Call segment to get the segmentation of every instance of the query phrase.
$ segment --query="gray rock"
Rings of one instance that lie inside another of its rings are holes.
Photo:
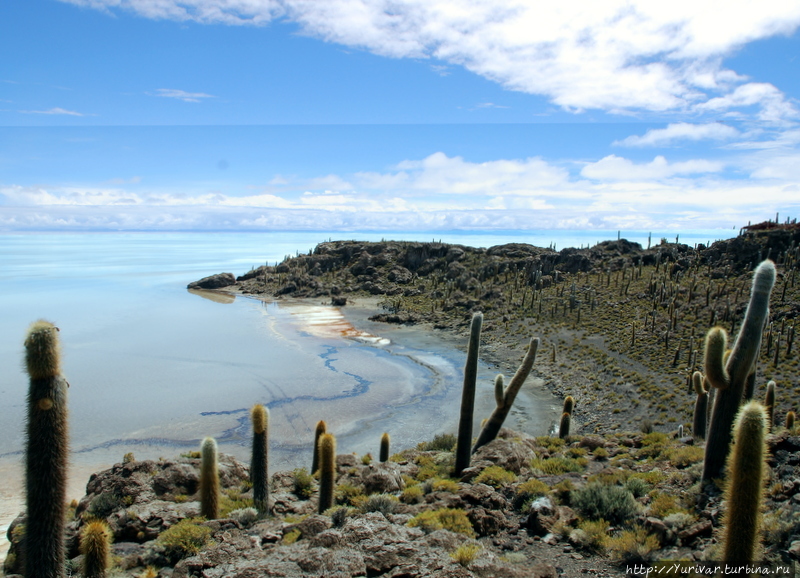
[[[231,273],[219,273],[221,274],[212,275],[188,284],[187,289],[216,289],[230,286],[236,284],[236,277]]]

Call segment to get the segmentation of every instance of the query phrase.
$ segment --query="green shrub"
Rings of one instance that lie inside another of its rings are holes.
[[[240,498],[240,492],[230,491],[228,495],[222,495],[220,499],[220,505],[219,514],[220,518],[226,518],[233,511],[242,509],[251,508],[254,506],[253,500],[248,498]],[[235,498],[231,496],[237,496]]]
[[[424,494],[423,488],[419,485],[414,485],[412,486],[407,486],[402,493],[400,499],[403,503],[410,504],[422,503]]]
[[[111,514],[118,509],[124,507],[122,499],[118,494],[108,492],[110,493],[102,493],[95,497],[90,503],[87,509],[88,514],[92,517],[100,519],[108,517]]]
[[[206,545],[212,532],[211,528],[201,525],[204,520],[203,518],[188,518],[181,521],[164,531],[158,536],[157,543],[164,547],[168,557],[178,557],[180,558],[193,555],[200,551],[201,548]]]
[[[302,499],[309,499],[313,493],[313,479],[312,477],[305,468],[299,468],[294,470],[293,469],[294,484],[293,489],[293,493]]]
[[[434,479],[432,483],[432,490],[436,492],[440,492],[440,491],[452,493],[459,493],[459,485],[456,481],[449,479]]]
[[[517,486],[514,501],[514,507],[519,510],[525,504],[532,500],[548,494],[550,490],[549,486],[543,482],[537,479],[530,479]]]
[[[466,543],[460,546],[454,551],[450,553],[451,558],[457,562],[463,567],[466,568],[474,561],[481,549],[480,545],[476,544]]]
[[[571,502],[571,496],[574,486],[571,480],[567,478],[565,478],[553,486],[553,492],[557,500],[562,504],[569,505]]]
[[[484,483],[497,489],[516,481],[517,477],[514,473],[497,466],[490,466],[485,469],[475,478],[474,483]]]
[[[300,537],[302,533],[300,529],[294,529],[284,534],[282,540],[282,544],[286,545],[290,545],[296,542]]]
[[[609,486],[596,483],[591,483],[585,487],[572,492],[572,498],[571,503],[584,517],[595,520],[604,519],[614,524],[621,523],[635,516],[638,511],[638,505],[633,496],[628,490],[620,486]]]
[[[666,493],[654,492],[654,494],[648,508],[650,515],[655,517],[662,518],[670,514],[677,513],[686,511],[679,505],[678,499],[674,496]]]
[[[411,527],[419,527],[427,533],[442,529],[472,537],[476,536],[465,511],[460,509],[443,508],[438,510],[421,512],[409,521],[407,525]]]
[[[645,480],[640,477],[631,477],[626,482],[625,486],[632,494],[636,499],[646,494],[650,491],[651,487]]]
[[[396,497],[388,494],[375,494],[368,497],[361,508],[364,513],[371,512],[379,512],[386,516],[394,513],[399,502]]]
[[[454,434],[437,434],[431,441],[418,444],[417,449],[421,451],[453,451],[456,444],[457,439]]]
[[[540,436],[536,438],[536,444],[540,447],[545,448],[548,452],[553,453],[557,451],[563,447],[567,442],[563,439],[558,437],[546,436]]]
[[[535,458],[531,461],[531,468],[539,470],[548,475],[558,475],[570,472],[579,472],[583,471],[588,463],[587,458],[572,458],[557,456],[545,459]]]
[[[357,507],[357,505],[363,504],[365,496],[363,488],[359,486],[354,486],[346,482],[337,485],[335,491],[335,503]]]
[[[700,461],[704,459],[704,452],[703,448],[696,446],[684,446],[676,448],[672,448],[666,451],[666,455],[669,460],[675,467],[684,468]]]
[[[597,520],[585,520],[580,523],[577,528],[570,533],[570,540],[580,548],[594,552],[602,552],[605,548],[608,538],[608,529],[610,525],[607,521],[601,519]]]
[[[639,563],[651,561],[653,551],[659,549],[660,544],[657,538],[649,533],[643,528],[639,526],[635,526],[632,530],[623,530],[618,536],[612,537],[608,540],[608,548],[612,557],[626,563]]]

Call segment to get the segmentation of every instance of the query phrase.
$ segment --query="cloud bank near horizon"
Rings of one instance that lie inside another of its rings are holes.
[[[345,229],[420,230],[451,229],[478,230],[582,229],[687,229],[730,228],[773,216],[777,212],[796,215],[800,205],[800,187],[795,182],[775,177],[761,165],[748,180],[725,177],[725,163],[700,159],[672,162],[660,154],[647,162],[637,162],[612,154],[597,161],[557,165],[537,157],[474,162],[438,151],[422,159],[403,160],[384,172],[362,172],[297,179],[276,176],[265,186],[203,192],[149,187],[144,179],[119,180],[104,185],[39,187],[14,185],[0,186],[0,230],[58,229],[131,229],[330,230]],[[781,157],[771,170],[789,172],[800,157]]]

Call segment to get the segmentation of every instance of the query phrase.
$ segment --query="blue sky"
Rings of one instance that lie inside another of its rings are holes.
[[[3,0],[0,9],[0,230],[443,230],[517,230],[551,228],[653,230],[728,229],[775,216],[799,216],[800,201],[800,5],[783,1],[743,2],[561,2],[551,7],[523,0]]]

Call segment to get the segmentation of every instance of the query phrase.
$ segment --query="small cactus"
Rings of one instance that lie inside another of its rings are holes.
[[[768,433],[772,429],[774,422],[775,391],[776,383],[773,381],[768,381],[764,405],[767,412],[767,419]]]
[[[380,445],[379,462],[387,462],[389,458],[390,444],[390,437],[388,433],[384,432],[381,438]]]
[[[710,385],[717,389],[707,436],[703,475],[703,481],[722,477],[727,450],[731,441],[731,432],[733,423],[742,401],[750,374],[754,372],[754,365],[761,346],[762,332],[769,315],[769,300],[776,276],[775,265],[767,259],[757,267],[754,273],[750,301],[733,348],[726,360],[727,335],[724,329],[717,327],[711,329],[706,336],[705,359],[705,373]]]
[[[708,412],[708,393],[705,389],[703,384],[704,380],[702,373],[697,371],[692,374],[692,382],[697,395],[693,418],[692,435],[697,439],[704,439],[706,435]]]
[[[560,420],[559,429],[559,438],[564,439],[570,435],[571,417],[571,413],[563,412]]]
[[[260,515],[268,514],[269,485],[268,468],[268,446],[269,412],[262,404],[256,404],[251,411],[251,418],[253,429],[253,435],[250,476],[253,488],[253,495],[254,505]]]
[[[334,435],[325,433],[319,439],[320,472],[319,499],[318,513],[322,514],[327,510],[333,507],[336,469],[336,441]]]
[[[40,320],[30,326],[24,343],[26,364],[30,378],[27,402],[26,489],[27,516],[24,557],[28,564],[25,574],[28,578],[63,578],[65,565],[64,522],[66,515],[66,496],[68,445],[67,382],[60,374],[60,346],[58,338],[58,328],[49,322]]]
[[[477,376],[478,358],[483,317],[483,313],[477,312],[472,316],[470,335],[468,346],[467,358],[464,371],[464,377],[455,459],[454,476],[459,477],[462,471],[470,465],[474,406]]]
[[[219,504],[220,498],[219,479],[217,457],[217,445],[215,439],[208,437],[203,440],[201,447],[201,465],[200,482],[201,504],[201,515],[207,519],[212,520],[218,518],[219,514]]]
[[[314,439],[311,474],[314,475],[319,469],[319,441],[321,436],[326,433],[326,421],[320,420],[316,425]]]
[[[496,382],[495,387],[496,407],[489,419],[483,427],[471,453],[474,453],[481,447],[495,439],[514,402],[515,398],[533,367],[539,343],[539,338],[532,338],[526,353],[520,366],[501,396],[498,389],[502,388],[502,380]]]
[[[728,458],[729,477],[725,492],[727,507],[723,520],[723,560],[727,563],[751,563],[756,559],[759,542],[763,492],[766,469],[765,458],[766,452],[765,439],[767,431],[767,415],[764,407],[756,401],[750,401],[738,412],[734,428],[735,442]]]
[[[796,415],[794,411],[788,411],[785,418],[785,426],[788,431],[793,432],[795,424]]]
[[[81,532],[80,539],[80,551],[83,556],[83,578],[105,578],[110,564],[110,546],[112,535],[110,528],[104,520],[94,520],[85,525]]]

